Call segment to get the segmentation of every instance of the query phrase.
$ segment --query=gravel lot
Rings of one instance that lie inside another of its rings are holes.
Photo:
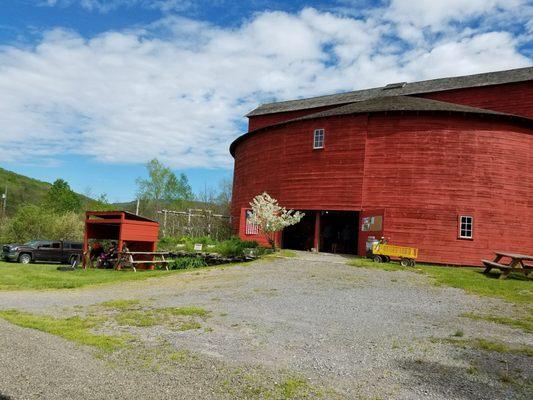
[[[0,394],[15,399],[114,398],[215,398],[260,398],[287,377],[296,377],[309,385],[309,397],[365,399],[530,399],[533,375],[531,357],[460,348],[438,340],[449,339],[458,329],[464,332],[464,338],[489,338],[510,344],[533,345],[532,335],[509,327],[460,317],[465,311],[482,313],[512,310],[512,306],[495,299],[479,298],[455,289],[433,286],[424,275],[406,272],[388,272],[347,266],[342,256],[300,253],[297,258],[264,260],[246,265],[196,271],[143,281],[73,290],[29,292],[0,292],[0,309],[13,308],[58,316],[73,314],[94,304],[113,299],[140,299],[153,307],[199,306],[210,312],[210,317],[203,320],[201,329],[177,331],[166,326],[136,327],[129,330],[140,341],[135,351],[102,357],[93,350],[45,333],[15,326],[0,320]],[[187,353],[180,362],[169,363],[160,356],[170,349]],[[161,350],[151,354],[149,369],[139,363],[139,354],[145,355],[159,346]],[[282,392],[272,392],[274,398],[285,398]]]

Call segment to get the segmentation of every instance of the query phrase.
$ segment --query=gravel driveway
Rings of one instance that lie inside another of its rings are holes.
[[[122,354],[102,358],[91,349],[42,332],[17,327],[0,320],[0,394],[14,399],[115,398],[216,398],[266,398],[268,390],[289,377],[306,384],[308,397],[357,399],[529,399],[533,374],[531,358],[523,355],[504,354],[454,346],[446,342],[457,331],[464,333],[464,338],[490,338],[510,344],[532,346],[532,335],[506,326],[461,317],[461,313],[511,309],[510,305],[495,299],[479,298],[455,289],[433,286],[424,275],[407,272],[389,272],[347,266],[342,256],[300,253],[297,258],[264,260],[241,266],[196,271],[143,281],[73,290],[26,292],[0,292],[0,309],[13,308],[58,316],[67,315],[107,300],[138,299],[157,307],[198,306],[211,312],[199,329],[180,331],[159,325],[129,330],[145,348],[152,349],[163,341],[167,347],[156,358],[170,348],[187,355],[180,363],[166,364],[161,360],[156,368],[141,368],[138,362],[121,363]],[[272,398],[300,398],[306,395],[281,390],[268,393]]]

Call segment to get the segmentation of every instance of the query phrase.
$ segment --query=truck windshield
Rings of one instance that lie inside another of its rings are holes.
[[[33,247],[37,247],[38,241],[30,241],[24,244],[26,246]]]

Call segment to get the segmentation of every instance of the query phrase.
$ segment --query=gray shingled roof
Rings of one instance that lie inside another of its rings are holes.
[[[517,69],[456,77],[443,78],[410,83],[407,83],[396,88],[388,89],[381,87],[305,99],[263,104],[246,115],[251,116],[313,108],[327,106],[344,104],[372,99],[377,97],[419,94],[472,87],[477,87],[533,80],[533,67],[526,67]]]

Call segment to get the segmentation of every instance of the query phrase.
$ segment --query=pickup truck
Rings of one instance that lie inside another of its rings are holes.
[[[81,260],[83,244],[78,242],[64,241],[34,240],[24,244],[10,244],[2,246],[2,259],[17,262],[24,264],[28,264],[31,262],[39,262],[67,263],[72,264],[76,259]]]

